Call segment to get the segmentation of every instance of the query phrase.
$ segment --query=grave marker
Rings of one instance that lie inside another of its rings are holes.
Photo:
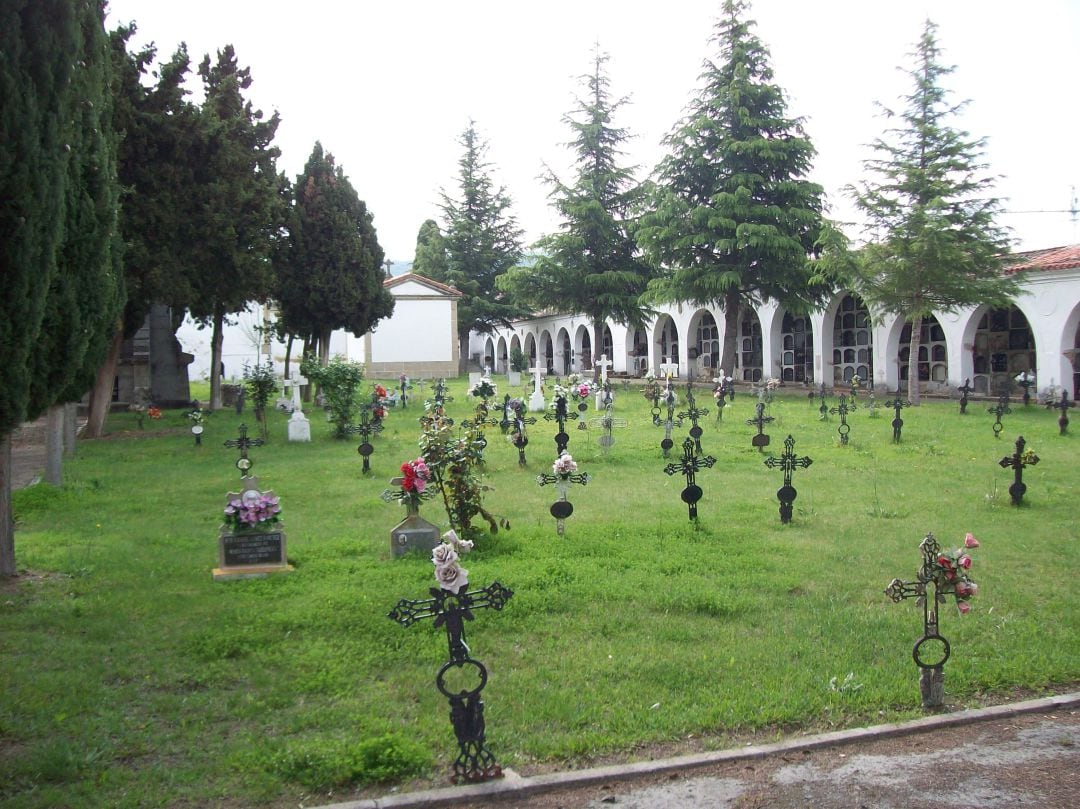
[[[429,485],[431,474],[425,463],[421,468],[422,457],[402,465],[402,469],[405,475],[392,478],[389,485],[399,487],[396,491],[388,489],[383,491],[381,497],[386,502],[399,501],[406,507],[406,517],[390,531],[390,546],[392,556],[397,557],[413,550],[431,552],[440,542],[439,528],[419,515],[420,502],[433,496],[433,492]]]
[[[763,462],[770,468],[780,468],[784,474],[784,484],[777,492],[777,496],[780,503],[780,515],[782,524],[791,523],[794,502],[797,497],[797,491],[792,484],[792,473],[797,468],[807,468],[814,462],[808,457],[797,457],[794,453],[794,439],[790,434],[784,441],[785,452],[778,458],[772,455]]]
[[[1058,420],[1059,428],[1059,435],[1066,435],[1069,422],[1068,414],[1068,410],[1075,406],[1075,401],[1070,401],[1066,391],[1062,388],[1061,397],[1057,402],[1048,401],[1046,405],[1047,409],[1057,409],[1061,412]]]
[[[550,421],[557,421],[558,431],[554,437],[558,456],[566,452],[570,437],[565,428],[567,420],[578,420],[578,413],[569,411],[568,404],[565,394],[557,393],[554,399],[554,410],[545,414],[544,419]]]
[[[901,391],[899,385],[893,400],[885,402],[885,406],[894,409],[894,418],[892,422],[893,432],[893,442],[898,444],[901,440],[902,434],[902,429],[904,422],[901,416],[901,412],[904,407],[910,407],[911,403],[901,398]]]
[[[1003,429],[1003,424],[1001,420],[1002,415],[1011,414],[1011,410],[1009,407],[1009,393],[1002,393],[999,398],[997,405],[987,409],[987,412],[995,415],[995,422],[993,426],[993,430],[995,438],[999,438]]]
[[[287,429],[287,437],[290,442],[311,442],[310,422],[303,412],[300,393],[301,387],[308,384],[308,380],[297,372],[292,380],[292,412]]]
[[[837,407],[831,408],[829,412],[840,416],[840,424],[838,427],[838,432],[840,436],[840,444],[846,446],[848,443],[850,428],[846,421],[846,417],[848,413],[854,407],[849,407],[845,396],[841,395],[839,399],[839,403]]]
[[[525,448],[528,444],[526,425],[536,424],[536,417],[524,417],[524,404],[519,400],[511,400],[511,407],[514,413],[514,429],[511,435],[512,443],[518,450],[519,458],[518,462],[520,466],[526,466]]]
[[[664,459],[668,458],[670,450],[674,445],[671,435],[674,428],[681,426],[682,422],[675,414],[677,397],[669,379],[663,397],[667,410],[667,418],[663,421],[655,420],[654,424],[665,428],[665,436],[661,443]]]
[[[969,402],[969,394],[973,392],[974,390],[970,383],[970,379],[968,377],[963,384],[956,389],[961,393],[960,406],[960,415],[966,415],[966,409]]]
[[[253,477],[243,477],[241,491],[226,494],[225,520],[231,520],[234,525],[223,524],[219,532],[219,566],[212,571],[213,580],[263,577],[269,574],[294,570],[287,560],[286,536],[278,517],[280,506],[272,491],[262,492],[258,486],[258,480]],[[251,514],[261,518],[249,524],[239,518],[242,513]]]
[[[530,412],[540,412],[546,409],[546,401],[542,389],[541,369],[538,362],[537,365],[529,370],[533,375],[533,390],[530,396],[528,408]]]
[[[568,499],[569,485],[574,484],[587,485],[592,478],[588,473],[577,473],[577,465],[569,454],[562,452],[553,465],[553,473],[542,473],[537,476],[536,480],[541,487],[550,484],[554,484],[559,495],[559,499],[550,507],[550,513],[556,520],[557,534],[563,537],[565,530],[565,521],[573,512],[573,506]]]
[[[685,476],[687,484],[681,494],[681,498],[688,506],[689,520],[697,522],[697,504],[704,494],[701,487],[696,484],[695,475],[700,469],[713,467],[717,460],[712,456],[700,456],[696,454],[694,440],[688,437],[683,443],[683,456],[681,460],[667,465],[663,471],[670,476],[678,472]]]
[[[625,418],[612,416],[612,407],[610,403],[606,406],[605,415],[594,419],[590,420],[590,426],[598,428],[602,430],[602,434],[598,437],[597,442],[605,456],[609,453],[610,448],[615,444],[614,428],[624,428],[629,424]]]
[[[1027,371],[1023,371],[1017,376],[1016,381],[1023,389],[1023,395],[1022,399],[1025,407],[1029,406],[1031,401],[1030,390],[1036,386],[1036,381],[1034,376]]]
[[[240,450],[240,455],[235,465],[240,472],[242,478],[247,477],[249,472],[253,466],[253,462],[248,455],[248,448],[262,446],[265,441],[261,438],[249,438],[247,434],[247,425],[242,423],[239,427],[239,438],[226,440],[223,445],[228,448],[236,448]]]
[[[820,405],[818,409],[820,414],[819,418],[823,421],[828,421],[829,408],[826,399],[828,395],[824,381],[821,385],[819,397],[820,401]]]
[[[357,450],[363,461],[362,471],[365,475],[370,472],[370,465],[369,460],[374,451],[374,447],[369,440],[374,434],[383,429],[383,425],[379,423],[373,423],[370,418],[372,409],[370,404],[366,403],[359,406],[360,424],[355,426],[351,425],[346,425],[343,431],[346,434],[356,434],[361,436],[362,441]]]
[[[686,395],[688,407],[685,411],[678,414],[679,421],[683,421],[687,419],[691,420],[692,426],[689,433],[694,442],[697,454],[701,454],[702,450],[700,439],[703,434],[703,429],[698,423],[699,418],[703,418],[708,415],[708,408],[697,408],[695,399],[693,393],[693,382],[689,381],[687,385],[687,390]]]
[[[449,661],[440,668],[436,676],[436,688],[449,700],[451,721],[460,752],[453,764],[452,783],[475,783],[502,777],[502,769],[491,752],[487,749],[483,702],[480,695],[488,680],[487,668],[472,656],[465,640],[464,622],[474,620],[474,612],[483,609],[502,610],[514,593],[496,581],[487,587],[472,591],[461,589],[456,593],[440,588],[430,588],[432,598],[420,600],[401,599],[387,617],[406,628],[421,620],[432,618],[436,627],[445,627],[449,645]],[[446,682],[448,671],[467,668],[474,669],[477,685],[470,689],[453,690]]]
[[[606,393],[610,396],[611,392],[608,383],[608,371],[613,365],[612,361],[608,359],[606,354],[603,354],[596,364],[600,371],[600,384],[596,392],[594,406],[597,411],[605,408],[604,394]]]
[[[1016,506],[1021,505],[1024,494],[1027,488],[1022,479],[1023,469],[1027,466],[1034,466],[1041,460],[1033,451],[1025,449],[1026,445],[1025,439],[1021,436],[1016,441],[1013,455],[1003,457],[998,464],[1003,468],[1012,468],[1014,472],[1014,481],[1009,488],[1012,504]]]
[[[760,401],[756,403],[756,418],[746,420],[746,425],[757,426],[757,433],[752,439],[752,446],[758,448],[759,452],[763,452],[765,447],[769,445],[770,441],[770,436],[764,433],[763,429],[766,423],[770,423],[774,421],[774,417],[764,415],[766,404]]]

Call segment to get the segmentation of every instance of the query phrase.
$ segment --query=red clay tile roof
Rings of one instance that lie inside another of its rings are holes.
[[[384,280],[384,287],[388,289],[403,283],[412,281],[440,292],[452,297],[462,297],[462,293],[454,287],[446,285],[416,273],[409,272],[396,276]]]
[[[1080,245],[1069,246],[1022,252],[1015,254],[1007,259],[1005,272],[1009,274],[1026,271],[1048,271],[1080,268]]]

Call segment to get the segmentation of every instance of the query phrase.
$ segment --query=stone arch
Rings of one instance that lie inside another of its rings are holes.
[[[501,374],[506,374],[509,369],[508,347],[505,335],[500,335],[496,348],[495,372]]]
[[[1014,377],[1023,371],[1037,372],[1037,348],[1035,334],[1027,315],[1015,303],[1005,307],[996,308],[980,307],[973,315],[966,330],[964,345],[971,344],[973,375],[972,384],[976,392],[993,395],[1003,388],[1011,388]],[[969,332],[971,336],[970,344],[966,336]]]
[[[529,332],[524,339],[524,343],[523,352],[527,359],[529,369],[537,366],[538,346],[536,336]]]
[[[552,371],[554,364],[554,350],[553,341],[550,332],[545,329],[541,331],[538,342],[538,350],[539,354],[538,358],[539,366],[545,374]]]
[[[600,351],[600,355],[606,355],[608,359],[613,361],[614,357],[614,340],[612,331],[610,326],[607,322],[603,322],[601,330]]]
[[[1067,389],[1074,400],[1080,392],[1080,303],[1078,303],[1065,321],[1061,337],[1061,353],[1066,362],[1065,368],[1071,368],[1072,373],[1071,384],[1063,377],[1060,384]]]
[[[678,376],[679,352],[680,338],[677,325],[674,319],[668,314],[662,314],[657,317],[653,327],[653,340],[651,350],[652,359],[651,366],[659,376],[663,375],[662,365],[673,365],[675,369],[673,376]]]
[[[484,343],[484,353],[480,361],[481,368],[489,368],[494,369],[495,365],[495,344],[493,338],[489,336]]]
[[[772,343],[777,361],[777,372],[782,382],[790,384],[805,384],[812,385],[814,380],[814,350],[815,344],[811,317],[804,315],[795,315],[779,307],[771,325],[773,337]]]
[[[948,345],[945,331],[935,315],[931,315],[923,319],[920,331],[920,343],[917,373],[921,389],[931,389],[947,385],[949,377],[948,354]],[[912,323],[909,319],[904,321],[898,337],[897,366],[897,381],[902,384],[908,381],[910,346]],[[893,355],[892,346],[889,344],[889,356]]]
[[[832,315],[825,318],[826,329],[831,331],[828,346],[823,339],[822,351],[831,350],[832,384],[847,384],[856,374],[863,380],[873,380],[873,327],[870,312],[864,301],[855,292],[847,292],[837,298]]]
[[[695,379],[710,381],[718,374],[722,349],[721,319],[717,318],[709,308],[702,308],[693,313],[688,323],[688,360]]]
[[[738,321],[736,347],[736,372],[732,375],[735,379],[747,382],[759,382],[763,379],[764,369],[763,340],[761,322],[755,309],[744,305],[740,310]]]
[[[590,328],[586,324],[582,324],[575,329],[573,348],[575,353],[576,365],[572,370],[582,372],[591,370],[593,353],[592,346],[592,336]]]
[[[557,376],[565,376],[572,372],[574,366],[575,356],[573,345],[567,328],[563,327],[558,330],[554,348],[553,364],[549,366]]]

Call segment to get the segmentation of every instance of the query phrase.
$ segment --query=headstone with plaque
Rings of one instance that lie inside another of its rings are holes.
[[[406,509],[406,517],[390,531],[391,555],[397,557],[414,550],[419,550],[426,554],[430,553],[441,541],[438,527],[419,516],[419,504],[416,497],[387,497],[384,491],[384,500],[400,499]],[[404,477],[391,478],[390,485],[399,487],[403,484]]]
[[[214,580],[261,577],[274,573],[293,571],[287,560],[286,536],[280,522],[274,521],[261,528],[259,522],[248,528],[238,529],[223,525],[219,534],[219,566],[212,571]],[[243,477],[241,492],[229,492],[226,501],[226,510],[255,509],[270,503],[276,506],[277,499],[272,493],[259,490],[257,477]]]
[[[309,421],[302,411],[301,396],[301,386],[308,384],[308,380],[301,375],[297,374],[292,381],[292,413],[288,425],[288,441],[293,442],[311,442],[311,431]]]

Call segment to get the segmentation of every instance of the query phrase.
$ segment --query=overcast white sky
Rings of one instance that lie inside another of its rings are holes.
[[[572,108],[596,41],[611,56],[607,66],[613,94],[631,96],[614,121],[634,134],[624,164],[637,165],[643,178],[662,156],[661,140],[681,115],[696,88],[704,59],[715,56],[710,40],[720,0],[456,0],[385,0],[379,3],[335,0],[110,0],[109,28],[134,19],[140,28],[135,43],[154,41],[163,57],[186,41],[194,64],[230,42],[255,79],[248,97],[265,112],[279,111],[279,168],[295,179],[318,139],[336,158],[369,208],[388,259],[412,261],[418,228],[429,217],[441,222],[439,189],[455,195],[461,135],[471,117],[487,142],[495,181],[505,186],[528,243],[557,228],[544,185],[536,180],[545,163],[565,174],[570,132],[560,118]],[[1008,211],[1055,210],[1059,213],[1015,213],[1006,218],[1022,250],[1080,243],[1080,227],[1067,212],[1080,188],[1080,0],[759,0],[751,6],[757,34],[770,49],[776,82],[787,92],[790,115],[803,117],[818,154],[811,179],[825,186],[833,218],[849,222],[856,217],[840,189],[860,178],[868,143],[886,128],[874,102],[897,108],[911,81],[901,72],[928,16],[937,23],[945,62],[958,68],[945,82],[955,99],[972,102],[956,125],[989,140],[986,156]]]

